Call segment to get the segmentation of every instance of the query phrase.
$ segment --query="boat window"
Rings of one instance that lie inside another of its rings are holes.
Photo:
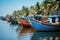
[[[55,17],[52,17],[52,23],[55,23]]]

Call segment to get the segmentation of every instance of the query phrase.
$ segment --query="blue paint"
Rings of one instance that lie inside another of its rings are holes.
[[[56,22],[58,22],[59,18],[58,20],[58,15],[56,18]]]
[[[52,31],[56,30],[60,30],[60,28],[52,27],[43,25],[36,22],[32,20],[28,17],[29,22],[31,23],[33,28],[36,30],[54,30]],[[51,19],[50,18],[50,20],[51,20]]]
[[[34,29],[37,30],[60,30],[60,28],[58,28],[47,26],[40,24],[31,20],[31,22],[33,26]]]
[[[29,21],[32,26],[31,20],[30,22],[30,17],[28,15],[27,18]]]
[[[52,23],[52,17],[50,17],[49,21],[50,19],[50,23]]]

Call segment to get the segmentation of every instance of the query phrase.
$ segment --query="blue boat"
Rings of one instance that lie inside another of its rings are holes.
[[[50,16],[51,21],[50,19],[51,22],[49,23],[45,23],[41,21],[39,21],[35,19],[31,18],[29,16],[27,17],[31,25],[34,29],[34,30],[39,31],[60,31],[60,25],[54,24],[52,24],[52,20],[53,16]],[[54,17],[55,17],[55,16],[54,15]],[[59,19],[60,19],[60,18],[59,17]]]

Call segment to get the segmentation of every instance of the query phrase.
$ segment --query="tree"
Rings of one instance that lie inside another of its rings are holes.
[[[25,12],[26,12],[26,16],[30,15],[29,14],[29,11],[27,6]]]
[[[25,10],[25,6],[23,6],[23,10]]]
[[[36,7],[37,11],[38,10],[40,9],[39,2],[37,2]]]

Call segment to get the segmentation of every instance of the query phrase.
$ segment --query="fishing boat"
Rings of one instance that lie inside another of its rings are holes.
[[[50,19],[49,22],[45,22],[39,21],[35,19],[31,18],[29,16],[27,17],[32,27],[37,31],[58,31],[56,30],[60,31],[60,20],[60,16],[49,16]],[[59,23],[55,23],[58,22],[59,22]],[[55,21],[54,22],[54,20],[55,20]]]
[[[6,17],[0,16],[0,20],[6,21]]]
[[[31,26],[28,20],[24,19],[26,20],[23,19],[23,20],[19,18],[16,16],[17,20],[18,23],[24,27],[22,28],[30,28]]]

